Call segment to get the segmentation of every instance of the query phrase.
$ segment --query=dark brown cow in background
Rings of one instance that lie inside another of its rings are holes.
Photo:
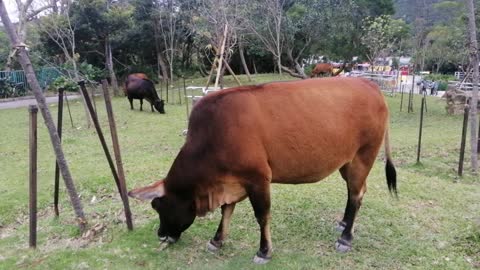
[[[193,109],[190,117],[186,141],[178,154],[165,178],[150,185],[130,191],[129,196],[143,200],[151,200],[152,207],[159,213],[160,223],[158,234],[163,245],[177,241],[182,233],[192,224],[196,216],[201,216],[222,206],[222,219],[215,235],[208,245],[208,249],[215,250],[221,247],[228,233],[230,219],[236,203],[248,198],[252,204],[255,216],[260,226],[260,247],[254,258],[255,263],[267,263],[272,257],[272,247],[270,228],[270,187],[272,183],[296,184],[318,182],[338,169],[347,185],[348,197],[344,216],[339,226],[343,231],[335,246],[341,253],[351,249],[353,224],[366,189],[366,180],[383,142],[385,146],[387,184],[390,191],[396,193],[396,174],[390,154],[388,123],[389,119],[387,105],[377,85],[365,79],[353,78],[324,78],[241,87],[220,91],[203,97]]]
[[[128,75],[125,82],[125,86],[124,91],[130,103],[132,111],[133,109],[133,99],[140,99],[140,110],[143,111],[143,99],[146,99],[150,103],[151,107],[151,111],[154,112],[153,107],[160,113],[165,113],[164,108],[164,101],[159,98],[155,88],[154,84],[145,74],[141,73],[137,73]]]

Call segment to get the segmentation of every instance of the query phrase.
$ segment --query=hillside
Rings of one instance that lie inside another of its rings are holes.
[[[394,0],[395,10],[395,17],[404,19],[408,23],[414,22],[416,17],[421,17],[425,18],[427,25],[431,25],[437,22],[442,20],[441,13],[432,6],[437,3],[445,1],[443,0]]]

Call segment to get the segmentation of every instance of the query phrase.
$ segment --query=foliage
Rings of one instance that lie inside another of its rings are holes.
[[[8,37],[3,27],[0,27],[0,70],[3,70],[6,63],[9,52],[10,44]]]
[[[16,83],[7,79],[8,78],[0,78],[0,98],[9,98],[23,96],[26,94],[26,90],[22,83]]]
[[[395,44],[398,44],[400,40],[406,36],[408,32],[408,26],[401,20],[395,20],[387,15],[383,15],[374,18],[368,17],[364,19],[364,24],[362,28],[363,32],[363,35],[360,40],[367,50],[366,56],[372,64],[379,57],[385,57],[392,53]]]
[[[442,14],[446,17],[445,22],[446,23],[434,25],[430,30],[426,36],[426,47],[424,48],[425,62],[428,68],[429,69],[436,72],[442,71],[444,72],[453,67],[455,71],[458,65],[464,65],[468,60],[468,52],[464,49],[466,45],[466,29],[462,18],[463,16],[463,7],[458,3],[449,1],[445,1],[434,5],[434,9],[442,10]]]
[[[427,80],[432,81],[436,81],[440,82],[439,85],[438,90],[441,91],[446,91],[448,87],[448,82],[450,81],[454,81],[457,79],[452,75],[435,73],[431,73],[431,74],[426,75],[423,77]]]
[[[64,91],[77,92],[79,89],[78,84],[72,79],[68,77],[64,76],[60,76],[53,81],[52,86],[53,87],[56,89],[63,88],[66,90]]]
[[[99,81],[106,77],[106,71],[87,63],[88,62],[82,62],[79,67],[79,69],[80,73],[84,76],[86,80],[93,81]]]

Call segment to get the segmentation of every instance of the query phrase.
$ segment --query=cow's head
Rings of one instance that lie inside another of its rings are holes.
[[[163,100],[157,99],[159,100],[154,101],[154,106],[157,111],[162,114],[166,113],[165,112],[164,107],[164,100]]]
[[[171,194],[166,194],[163,179],[148,186],[132,190],[127,194],[131,197],[145,201],[150,199],[152,207],[158,212],[160,221],[160,227],[158,232],[159,241],[172,243],[176,242],[184,231],[192,224],[196,216],[195,207],[191,200],[187,200]]]

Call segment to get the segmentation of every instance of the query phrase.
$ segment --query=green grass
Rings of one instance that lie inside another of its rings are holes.
[[[429,98],[423,136],[421,164],[416,164],[420,97],[415,97],[415,113],[399,112],[400,96],[387,98],[391,111],[391,134],[394,157],[398,171],[399,201],[390,197],[387,190],[381,156],[369,176],[368,187],[356,225],[356,234],[353,251],[347,254],[337,254],[332,246],[339,235],[334,229],[334,221],[342,216],[346,198],[345,185],[337,172],[318,184],[304,185],[272,185],[272,232],[274,255],[272,262],[258,268],[267,269],[470,269],[480,265],[480,185],[478,179],[470,175],[467,153],[464,178],[456,178],[462,116],[446,116],[444,108],[445,102],[437,98]],[[39,202],[38,247],[35,251],[28,248],[28,114],[26,108],[0,111],[1,134],[0,139],[0,269],[250,269],[254,267],[251,260],[258,248],[259,232],[250,204],[246,200],[238,205],[233,216],[231,234],[224,247],[216,255],[206,251],[206,243],[213,236],[220,218],[219,211],[197,219],[190,229],[186,231],[178,243],[163,251],[158,251],[156,232],[158,221],[157,215],[147,203],[131,201],[135,230],[129,233],[125,225],[121,204],[110,171],[94,129],[85,129],[83,109],[78,100],[71,104],[75,128],[71,128],[68,116],[64,116],[63,146],[75,183],[80,194],[90,226],[104,226],[103,230],[91,239],[82,239],[78,232],[71,207],[62,182],[61,197],[61,216],[57,220],[53,215],[53,189],[54,157],[49,138],[41,118],[39,118],[38,189]],[[186,127],[186,108],[180,105],[166,105],[166,115],[148,112],[130,111],[127,98],[114,98],[113,103],[126,175],[128,189],[149,183],[164,176],[184,141],[182,132]],[[104,133],[109,141],[108,128],[103,100],[96,99]],[[279,77],[265,76],[256,77],[256,82],[275,80]],[[203,80],[189,81],[186,85],[202,85]],[[57,105],[49,105],[52,114],[56,115]]]

